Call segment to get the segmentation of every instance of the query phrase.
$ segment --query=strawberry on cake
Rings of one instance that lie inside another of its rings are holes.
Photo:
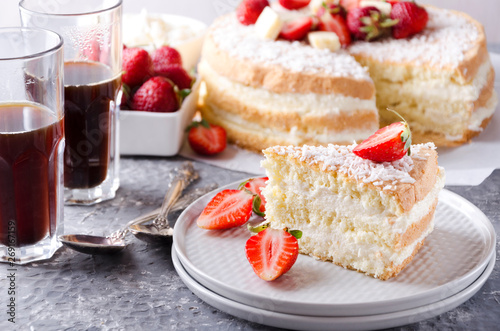
[[[413,259],[434,227],[433,218],[440,191],[444,184],[444,170],[438,166],[435,146],[431,143],[410,146],[411,136],[406,123],[398,122],[382,129],[359,145],[341,146],[337,145],[296,147],[274,146],[263,151],[266,158],[262,163],[270,179],[263,191],[266,202],[266,217],[272,228],[280,229],[284,228],[301,229],[302,235],[299,245],[300,252],[324,261],[330,261],[341,266],[384,280],[394,277]]]
[[[394,121],[394,117],[385,108],[395,109],[405,117],[413,128],[416,142],[432,141],[438,146],[452,146],[465,143],[484,129],[491,118],[497,103],[497,97],[493,89],[494,73],[486,48],[486,41],[482,25],[463,13],[402,1],[361,1],[347,11],[336,1],[297,1],[281,0],[277,3],[270,3],[266,0],[243,0],[235,13],[218,18],[211,27],[206,37],[198,69],[207,89],[202,100],[202,113],[207,120],[226,129],[229,141],[256,151],[275,145],[309,145],[346,144],[365,139],[378,128],[379,120],[383,124]]]

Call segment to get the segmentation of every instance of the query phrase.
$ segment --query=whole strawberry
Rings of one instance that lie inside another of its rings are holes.
[[[151,78],[142,85],[133,96],[132,101],[132,107],[134,110],[138,110],[154,112],[173,112],[179,109],[179,100],[172,84],[169,80],[163,77],[157,76],[152,78]]]
[[[139,48],[125,48],[123,52],[122,68],[123,72],[122,78],[122,82],[130,87],[141,85],[145,81],[150,78],[153,74],[153,63],[151,58],[149,54],[146,50]]]
[[[391,19],[397,21],[397,23],[392,29],[392,36],[396,39],[401,39],[409,37],[422,31],[426,27],[428,20],[428,14],[424,7],[419,6],[413,2],[398,2],[393,4],[391,12]]]
[[[193,78],[185,71],[181,65],[175,64],[171,65],[164,65],[158,66],[155,70],[155,74],[167,78],[173,82],[179,89],[190,89],[193,81]]]
[[[158,72],[160,69],[170,65],[178,65],[182,66],[182,59],[180,53],[175,49],[171,47],[167,46],[162,46],[154,51],[151,55],[155,72]]]
[[[262,12],[266,6],[269,6],[269,0],[243,0],[237,8],[236,13],[237,18],[241,24],[246,25],[256,24],[255,23]]]
[[[389,28],[397,22],[391,20],[386,17],[375,7],[370,6],[368,7],[359,7],[348,11],[347,18],[347,25],[352,35],[359,40],[370,41],[389,33]]]
[[[196,153],[207,156],[221,153],[226,147],[226,132],[224,128],[216,125],[210,124],[204,120],[200,122],[194,122],[187,128],[188,134],[188,142],[191,147]]]

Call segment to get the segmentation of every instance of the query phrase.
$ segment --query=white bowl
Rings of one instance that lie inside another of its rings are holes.
[[[128,47],[140,47],[145,49],[150,52],[164,45],[168,45],[173,47],[178,50],[182,57],[183,61],[183,67],[189,71],[196,65],[200,56],[204,37],[207,29],[207,25],[201,21],[185,16],[154,13],[148,13],[144,10],[138,14],[124,14],[123,21],[123,43]],[[172,29],[167,32],[163,32],[165,25]]]
[[[124,110],[120,111],[120,155],[127,155],[173,156],[178,153],[184,140],[185,132],[186,127],[190,124],[195,114],[198,100],[200,80],[198,78],[192,88],[192,92],[184,100],[181,107],[178,111],[170,113],[148,112],[144,111]]]

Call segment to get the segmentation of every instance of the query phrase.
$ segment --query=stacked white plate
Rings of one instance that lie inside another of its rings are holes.
[[[175,268],[187,286],[202,299],[216,308],[243,319],[267,325],[291,329],[303,329],[358,330],[388,328],[413,323],[433,317],[454,308],[467,300],[479,290],[490,275],[495,263],[495,232],[489,220],[479,209],[463,198],[444,189],[441,193],[435,216],[435,230],[427,239],[424,246],[411,263],[396,278],[386,281],[378,280],[353,271],[346,270],[331,263],[317,261],[310,257],[300,255],[292,269],[287,274],[272,282],[263,281],[255,275],[245,256],[245,242],[251,236],[245,226],[228,230],[212,231],[202,230],[196,226],[196,219],[215,194],[224,189],[237,188],[239,182],[223,187],[197,200],[181,214],[174,228],[174,241],[172,256]]]

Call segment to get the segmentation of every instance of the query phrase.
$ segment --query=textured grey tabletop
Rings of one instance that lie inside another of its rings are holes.
[[[172,263],[170,247],[148,244],[131,237],[129,246],[120,254],[109,256],[91,256],[75,252],[66,248],[60,249],[51,260],[17,267],[16,280],[16,324],[9,323],[6,311],[8,296],[7,264],[0,264],[0,330],[191,330],[269,330],[273,328],[245,321],[222,312],[203,302],[187,288],[176,273]],[[179,157],[169,158],[122,158],[121,186],[114,200],[89,207],[65,207],[65,233],[109,234],[130,220],[160,206],[169,181],[169,172],[184,159]],[[500,264],[497,263],[489,279],[478,293],[465,303],[446,313],[422,322],[401,327],[393,330],[495,330],[500,324]],[[500,170],[496,170],[482,185],[474,187],[446,187],[472,202],[484,212],[494,225],[496,232],[500,234]],[[199,163],[194,163],[203,179],[194,185],[201,186],[214,182],[221,186],[249,176],[244,173],[234,172]],[[500,254],[497,238],[497,261]]]

